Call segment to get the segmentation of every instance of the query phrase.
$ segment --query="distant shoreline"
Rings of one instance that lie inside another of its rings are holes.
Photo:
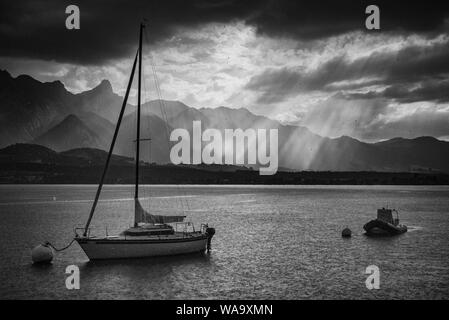
[[[261,176],[258,171],[246,170],[225,170],[195,167],[159,165],[141,167],[140,184],[146,184],[175,185],[179,184],[192,185],[449,185],[449,174],[445,173],[390,172],[360,171],[361,172],[322,171],[279,172],[271,176]],[[0,168],[0,184],[89,184],[93,185],[98,184],[103,168],[99,166],[89,166],[85,167],[39,164],[18,164]],[[105,184],[134,184],[133,172],[134,168],[130,166],[111,166],[106,177]]]
[[[382,166],[365,164],[363,161],[355,162],[349,166],[343,166],[339,163],[330,166],[327,171],[319,171],[321,166],[317,163],[311,163],[310,167],[317,171],[295,171],[281,166],[275,175],[260,175],[257,167],[251,168],[243,166],[210,164],[181,165],[150,163],[141,161],[139,173],[140,184],[154,184],[167,185],[172,184],[201,185],[449,185],[449,169],[437,163],[427,166],[418,166],[414,158],[410,158],[410,165],[400,165],[393,163],[389,166],[386,161]],[[98,149],[84,148],[74,149],[58,153],[46,147],[32,144],[14,144],[0,150],[0,184],[98,184],[108,155],[105,151]],[[135,161],[130,157],[113,154],[108,169],[104,184],[135,184]]]
[[[140,184],[141,187],[149,186],[160,187],[171,187],[176,188],[180,186],[203,187],[207,186],[212,187],[233,187],[242,188],[250,186],[259,187],[288,187],[303,186],[318,187],[337,186],[346,187],[371,186],[375,187],[390,186],[396,186],[411,187],[415,186],[444,187],[449,187],[449,184],[429,185],[383,185],[367,184],[363,185],[361,184],[357,185],[345,184],[332,184],[334,185],[329,184],[325,185],[319,184],[307,184],[309,185],[301,184],[239,184],[184,184]],[[5,183],[0,183],[0,186],[57,186],[98,186],[98,184],[90,183],[86,184],[80,183],[81,184],[58,183],[24,183],[26,184],[18,183],[7,184]],[[126,186],[135,187],[135,183],[121,184],[105,184],[102,186]]]

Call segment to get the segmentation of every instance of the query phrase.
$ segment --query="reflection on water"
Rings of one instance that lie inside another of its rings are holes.
[[[449,297],[449,187],[319,186],[165,186],[143,187],[141,192],[144,206],[155,214],[172,214],[185,213],[197,226],[206,221],[218,231],[212,240],[212,253],[172,257],[90,262],[76,242],[67,250],[57,253],[52,265],[31,265],[30,251],[35,245],[47,240],[57,247],[62,247],[73,239],[73,227],[85,223],[95,191],[95,186],[64,186],[0,186],[1,239],[0,244],[0,298],[51,299],[204,299],[219,298],[232,299],[271,298],[275,299],[386,298],[436,299]],[[133,223],[133,186],[106,186],[92,223],[102,230],[107,227],[109,234],[121,231]],[[396,237],[371,238],[364,235],[363,225],[376,216],[376,208],[386,206],[401,209],[401,223],[408,225],[409,232]],[[365,286],[365,267],[375,264],[381,269],[381,290],[368,291]],[[67,290],[65,286],[66,266],[79,265],[81,278],[81,290]],[[348,226],[353,232],[352,239],[341,238],[341,230]]]
[[[131,276],[140,273],[138,272],[149,273],[158,270],[163,270],[164,274],[169,274],[174,269],[181,267],[189,267],[196,266],[211,267],[213,263],[210,253],[194,253],[194,254],[160,257],[156,257],[136,259],[127,259],[105,260],[87,261],[78,265],[83,275],[87,276],[90,274],[94,274],[103,272],[107,272],[116,268],[120,269],[124,268],[131,272]]]

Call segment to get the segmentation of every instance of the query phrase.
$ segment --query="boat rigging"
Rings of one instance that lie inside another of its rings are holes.
[[[151,140],[150,138],[140,138],[141,110],[142,62],[142,39],[145,26],[142,22],[140,26],[139,39],[139,45],[134,60],[126,91],[105,164],[92,206],[85,226],[82,230],[82,234],[78,234],[78,229],[75,229],[75,239],[89,258],[94,259],[133,258],[191,253],[209,250],[212,238],[215,233],[215,229],[210,227],[206,224],[202,224],[200,230],[196,230],[190,222],[184,222],[185,215],[153,215],[143,209],[139,199],[140,142]],[[136,66],[138,81],[136,138],[135,175],[134,198],[134,223],[132,227],[115,236],[98,237],[90,235],[90,225],[102,190],[114,147],[125,110],[136,70]],[[179,231],[172,226],[173,222],[176,226],[180,223],[192,226],[192,231]],[[156,90],[163,109],[163,101],[161,97],[159,84],[155,76]],[[153,73],[155,73],[154,65],[152,64]],[[165,109],[161,113],[165,116]]]

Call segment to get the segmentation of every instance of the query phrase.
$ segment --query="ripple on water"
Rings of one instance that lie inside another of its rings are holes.
[[[0,298],[51,299],[210,299],[214,298],[237,299],[363,299],[382,298],[449,299],[449,196],[449,187],[311,186],[297,187],[237,186],[170,186],[142,187],[143,204],[155,213],[185,213],[197,225],[204,221],[215,227],[217,231],[212,243],[212,253],[200,255],[94,263],[89,261],[77,244],[58,254],[52,264],[41,268],[30,264],[30,248],[47,239],[60,248],[73,238],[72,228],[85,222],[96,186],[0,186],[0,210],[2,217],[0,251]],[[132,224],[133,186],[106,186],[92,225],[107,226],[109,231],[120,230]],[[410,231],[398,237],[374,239],[364,236],[362,226],[375,216],[377,207],[386,205],[400,209],[402,223],[407,224]],[[70,264],[79,265],[81,273],[81,290],[71,291],[65,289],[65,267]],[[373,264],[381,269],[381,290],[370,291],[365,288],[366,267]],[[348,226],[353,232],[353,238],[341,239],[341,230]]]

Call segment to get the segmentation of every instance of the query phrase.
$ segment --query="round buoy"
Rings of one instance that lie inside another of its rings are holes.
[[[53,257],[53,249],[47,244],[41,244],[32,249],[32,255],[31,253],[33,263],[49,263],[52,261]]]
[[[342,237],[351,237],[352,233],[352,231],[348,228],[344,228],[346,229],[343,229],[342,233]]]

